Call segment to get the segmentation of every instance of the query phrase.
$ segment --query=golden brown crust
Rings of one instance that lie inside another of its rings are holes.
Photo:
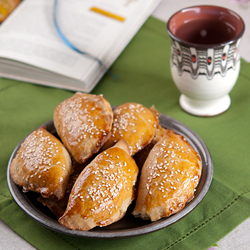
[[[47,198],[52,197],[58,199],[62,199],[64,195],[69,176],[72,171],[72,166],[70,156],[61,142],[44,128],[39,128],[28,136],[21,145],[21,146],[12,162],[10,166],[10,172],[13,180],[17,185],[22,186],[24,191],[32,191],[41,193],[42,196]]]
[[[55,108],[53,119],[57,132],[65,146],[76,161],[80,163],[84,162],[94,154],[98,152],[101,146],[107,141],[111,134],[111,130],[113,119],[113,113],[110,105],[102,95],[92,95],[78,92],[73,96],[60,104]]]
[[[136,206],[133,212],[134,215],[143,219],[151,219],[151,221],[155,221],[163,217],[166,217],[179,211],[185,206],[186,202],[190,201],[193,197],[195,189],[198,184],[201,174],[201,160],[198,154],[189,144],[184,137],[168,129],[163,137],[152,149],[142,169],[139,186],[138,195],[136,202]]]
[[[63,216],[58,221],[64,226],[71,229],[88,230],[96,226],[106,226],[122,218],[126,212],[127,208],[131,202],[133,197],[133,188],[136,182],[138,171],[138,169],[132,157],[128,153],[128,149],[125,140],[123,140],[113,147],[108,149],[97,156],[82,172],[78,178],[71,192],[67,208]]]
[[[70,193],[75,182],[79,175],[80,174],[71,174],[69,178],[64,196],[63,198],[59,200],[51,198],[45,198],[41,196],[39,196],[37,200],[43,204],[44,206],[48,207],[57,218],[60,218],[64,213],[66,209]]]
[[[155,137],[153,138],[152,143],[155,144],[161,140],[165,134],[166,133],[166,129],[164,128],[159,124],[158,125],[156,129]]]
[[[151,150],[157,142],[159,142],[165,134],[166,133],[166,129],[164,128],[159,124],[158,123],[156,130],[155,135],[152,141],[144,148],[140,151],[134,155],[134,158],[139,169],[140,170],[141,170]]]
[[[118,140],[125,139],[129,146],[130,154],[132,157],[136,153],[141,150],[151,142],[155,135],[156,127],[159,122],[155,108],[153,111],[147,108],[140,104],[134,103],[126,103],[121,105],[114,110],[114,121],[112,127],[111,136],[104,146],[105,149],[114,145]]]
[[[82,171],[93,159],[91,159],[95,156],[93,156],[83,163],[77,163],[73,158],[71,159],[72,163],[72,169],[73,169],[72,173],[69,177],[69,178],[66,189],[65,194],[63,198],[59,200],[52,198],[45,198],[41,196],[39,196],[37,200],[43,204],[44,206],[48,207],[57,218],[60,218],[64,213],[66,209],[70,193],[72,189],[75,182],[79,175]]]

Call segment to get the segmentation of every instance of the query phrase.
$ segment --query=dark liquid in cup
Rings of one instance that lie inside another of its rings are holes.
[[[233,28],[233,27],[226,24],[220,21],[216,20],[208,20],[210,21],[202,20],[194,20],[182,25],[176,30],[175,35],[178,38],[187,42],[198,44],[217,44],[232,40],[236,34],[236,32]]]

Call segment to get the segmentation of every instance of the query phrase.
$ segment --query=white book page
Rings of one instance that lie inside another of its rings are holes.
[[[18,8],[3,24],[0,28],[0,57],[16,60],[64,75],[79,80],[83,80],[91,74],[91,69],[96,68],[98,63],[74,51],[62,42],[55,29],[53,21],[53,1],[49,0],[25,0]],[[135,13],[143,2],[143,0],[118,0],[114,1],[110,0],[70,0],[59,0],[57,12],[58,18],[58,23],[66,37],[77,47],[81,50],[85,50],[89,53],[101,59],[106,51],[110,49],[123,30],[125,24]],[[97,7],[126,18],[123,22],[89,10],[92,7]]]

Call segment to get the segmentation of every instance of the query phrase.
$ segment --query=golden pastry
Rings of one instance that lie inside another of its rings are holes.
[[[65,194],[63,198],[59,200],[52,198],[45,198],[41,196],[39,196],[37,200],[50,209],[57,218],[60,218],[64,213],[66,209],[70,193],[74,184],[79,175],[86,166],[90,163],[92,158],[90,158],[85,162],[81,164],[77,163],[73,158],[72,160],[72,164],[73,172],[69,177],[69,178],[66,189]]]
[[[113,119],[113,113],[110,105],[102,95],[92,95],[78,92],[73,96],[57,106],[54,112],[54,124],[58,134],[65,146],[76,161],[80,163],[84,162],[94,154],[98,152],[101,146],[107,141],[111,134],[111,130]]]
[[[129,154],[128,146],[125,140],[121,140],[114,146],[99,154],[82,172],[78,178],[71,192],[67,208],[63,216],[59,219],[59,223],[68,228],[86,231],[97,226],[106,226],[122,218],[134,197],[134,186],[136,182],[138,171],[138,169],[133,159]]]
[[[61,142],[44,128],[42,127],[33,132],[25,139],[12,162],[10,166],[10,173],[14,182],[18,185],[23,187],[23,191],[32,191],[40,193],[44,198],[52,197],[59,200],[63,198],[68,180],[72,170],[71,157]]]
[[[159,124],[157,126],[155,135],[152,141],[144,148],[140,151],[134,155],[134,158],[139,169],[140,170],[141,170],[151,150],[157,142],[159,142],[165,134],[166,133],[166,129],[164,128]]]
[[[140,104],[134,103],[126,103],[121,105],[114,110],[114,121],[112,127],[111,136],[109,140],[105,143],[104,148],[107,148],[112,146],[121,139],[125,139],[129,146],[130,155],[132,156],[136,153],[141,150],[151,142],[155,135],[157,125],[159,122],[158,118],[158,114],[154,108],[149,109]]]
[[[72,174],[74,175],[70,175],[67,185],[65,193],[63,198],[59,200],[52,198],[45,198],[41,196],[39,196],[37,200],[43,204],[44,206],[48,207],[57,218],[60,218],[64,213],[66,209],[70,193],[75,182],[79,175],[77,174]]]
[[[185,204],[193,198],[195,189],[198,184],[201,174],[202,165],[199,155],[190,145],[183,136],[177,134],[171,130],[167,129],[166,133],[162,139],[156,144],[150,152],[148,157],[142,169],[139,186],[138,195],[135,208],[133,212],[134,216],[153,221],[159,220],[160,218],[169,216],[179,211],[184,208]]]

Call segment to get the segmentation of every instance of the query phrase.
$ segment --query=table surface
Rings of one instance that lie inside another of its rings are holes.
[[[206,4],[223,6],[233,10],[241,15],[245,23],[246,27],[245,33],[241,42],[241,52],[242,58],[248,62],[250,62],[250,47],[247,43],[249,42],[250,38],[250,17],[249,13],[250,9],[250,1],[246,0],[212,0],[208,1],[202,0],[188,0],[188,6]],[[239,249],[243,250],[245,249],[249,249],[250,241],[248,235],[250,231],[250,218],[249,218],[230,233],[224,238],[218,242],[216,247],[210,248],[210,250],[222,250]],[[28,243],[18,235],[14,232],[0,219],[0,249],[19,249],[34,250],[35,248]],[[187,6],[186,1],[179,1],[163,0],[154,11],[152,15],[157,18],[165,22],[166,22],[171,15],[180,9]]]

